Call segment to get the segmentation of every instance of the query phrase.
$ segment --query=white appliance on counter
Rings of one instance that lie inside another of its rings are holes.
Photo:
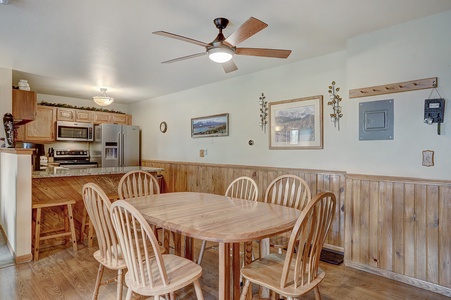
[[[139,127],[130,125],[108,124],[101,124],[94,127],[94,141],[90,146],[91,161],[94,161],[98,163],[100,167],[114,167],[135,166],[139,166],[139,153],[140,149],[139,140]]]

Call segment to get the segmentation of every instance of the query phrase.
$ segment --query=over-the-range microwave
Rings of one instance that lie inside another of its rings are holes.
[[[56,140],[61,141],[94,141],[94,125],[91,123],[76,122],[56,121]]]

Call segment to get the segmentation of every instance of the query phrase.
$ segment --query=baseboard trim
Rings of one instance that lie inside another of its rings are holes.
[[[29,254],[23,255],[15,257],[15,262],[16,264],[20,264],[30,262],[32,261],[32,255],[31,253]]]
[[[384,277],[400,282],[407,284],[427,290],[433,292],[447,296],[451,298],[451,288],[449,288],[436,284],[425,281],[389,271],[384,270],[369,266],[347,261],[345,260],[345,266],[350,267],[364,271]]]

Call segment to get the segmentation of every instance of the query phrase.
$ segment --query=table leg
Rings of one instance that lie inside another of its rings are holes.
[[[184,257],[190,260],[193,260],[194,246],[193,239],[189,237],[185,236],[185,255]]]
[[[247,265],[251,263],[252,262],[253,242],[251,241],[249,242],[245,242],[244,245],[244,265]],[[252,298],[252,283],[250,283],[249,287],[249,291],[247,294],[246,300],[251,300]],[[244,283],[243,281],[243,285],[244,287]],[[243,280],[244,282],[244,279]]]
[[[233,284],[233,289],[232,291],[233,295],[233,299],[239,299],[241,290],[240,289],[240,270],[241,266],[240,259],[240,243],[233,243],[232,246],[233,251],[232,256],[232,264]]]
[[[230,244],[226,243],[219,243],[219,291],[218,298],[221,300],[230,300]]]
[[[165,249],[166,253],[170,253],[170,240],[171,232],[169,230],[163,229],[163,245]]]
[[[270,245],[269,238],[265,238],[260,241],[260,257],[262,257],[266,256],[270,254]],[[260,298],[269,298],[269,289],[260,287]]]

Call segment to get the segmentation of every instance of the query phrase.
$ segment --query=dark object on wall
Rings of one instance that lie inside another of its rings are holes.
[[[443,98],[440,98],[436,99],[426,99],[425,101],[424,112],[424,123],[431,125],[434,123],[437,123],[437,134],[440,135],[441,133],[441,128],[440,124],[443,123],[444,119],[445,105],[445,99]]]
[[[5,113],[3,117],[4,134],[5,138],[5,147],[8,148],[14,148],[15,146],[14,126],[14,121],[13,117],[11,113]]]
[[[359,141],[368,140],[394,140],[394,102],[393,98],[388,100],[383,100],[367,102],[361,102],[359,105]]]

